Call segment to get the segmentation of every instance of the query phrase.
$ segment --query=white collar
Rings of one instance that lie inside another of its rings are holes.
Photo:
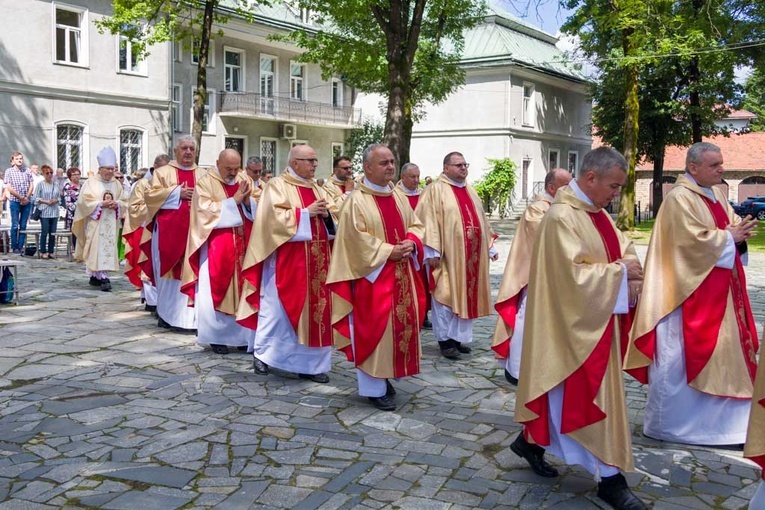
[[[554,200],[554,197],[547,192],[545,191],[543,195],[546,198],[551,202]]]
[[[454,180],[443,174],[445,178],[449,181],[454,185],[461,188],[465,187],[466,183],[464,180],[462,183],[461,183]]]
[[[699,186],[703,193],[711,200],[716,203],[717,200],[712,189],[705,187],[701,186],[691,174],[686,172],[684,176],[692,182]]]
[[[363,181],[364,185],[368,187],[374,191],[387,193],[390,192],[390,188],[387,186],[380,186],[370,182],[367,178],[366,176],[365,176]]]
[[[311,179],[307,179],[300,176],[290,167],[288,167],[288,172],[294,177],[304,182],[309,182],[313,181]]]
[[[590,198],[582,191],[578,184],[574,178],[569,185],[574,192],[577,197],[578,198],[586,203],[591,206],[594,206],[594,204]]]

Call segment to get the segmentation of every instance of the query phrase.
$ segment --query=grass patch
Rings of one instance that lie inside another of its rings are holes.
[[[636,226],[634,231],[630,232],[625,232],[627,236],[632,239],[635,244],[640,244],[647,245],[650,239],[651,233],[653,229],[655,220],[653,219],[649,219]],[[765,228],[760,231],[758,227],[754,236],[747,241],[749,251],[761,253],[765,253]]]

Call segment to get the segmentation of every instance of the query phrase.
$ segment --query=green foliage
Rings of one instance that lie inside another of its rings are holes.
[[[484,175],[482,179],[474,184],[474,188],[484,202],[484,206],[493,209],[493,205],[496,204],[500,219],[507,216],[511,200],[512,192],[516,182],[516,173],[517,165],[509,158],[495,159],[487,158],[488,163],[491,165],[491,169]]]
[[[382,143],[383,137],[383,125],[370,118],[366,118],[363,122],[361,127],[351,130],[347,142],[348,151],[345,155],[351,157],[355,172],[362,171],[362,155],[363,151],[369,144]]]
[[[744,88],[745,92],[745,97],[742,102],[741,107],[746,110],[758,115],[758,118],[751,120],[750,127],[752,131],[765,131],[765,69],[761,68],[756,68],[746,81]]]
[[[299,60],[319,64],[324,79],[340,75],[352,86],[364,92],[382,94],[389,100],[383,137],[400,164],[408,161],[412,121],[424,113],[423,106],[427,103],[438,104],[464,81],[464,72],[458,64],[464,43],[464,32],[481,21],[485,11],[483,1],[465,0],[395,0],[369,2],[365,0],[300,0],[301,7],[308,8],[316,17],[316,22],[327,29],[319,31],[295,31],[288,35],[273,35],[273,39],[294,43],[305,50]]]

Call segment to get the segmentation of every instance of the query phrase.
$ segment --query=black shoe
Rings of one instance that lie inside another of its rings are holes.
[[[459,360],[460,358],[459,352],[456,347],[454,340],[448,340],[444,341],[438,341],[439,345],[442,355],[448,359]]]
[[[176,333],[187,335],[191,335],[196,336],[198,333],[197,329],[189,329],[178,327],[170,327],[171,331],[172,331]]]
[[[454,341],[455,345],[455,348],[461,353],[470,353],[472,352],[472,348],[457,341]]]
[[[329,377],[324,372],[319,374],[299,374],[299,378],[304,379],[310,380],[317,383],[329,383]]]
[[[392,399],[387,395],[379,397],[368,397],[369,402],[374,406],[379,409],[385,411],[393,411],[396,407]]]
[[[623,475],[619,474],[608,477],[602,479],[598,485],[598,489],[597,496],[617,510],[648,510],[647,505],[633,494],[629,488]]]
[[[255,357],[253,364],[253,368],[256,375],[269,375],[269,369],[268,365],[263,362]]]
[[[389,380],[387,378],[386,381],[386,396],[391,397],[396,395],[396,391]]]
[[[432,326],[433,328],[431,321],[427,318],[427,314],[422,324],[422,328],[428,330],[432,330]]]
[[[237,350],[241,352],[246,352],[248,347],[246,346],[237,346]]]
[[[158,327],[168,329],[172,328],[171,327],[171,325],[165,321],[165,320],[160,317],[158,317]]]
[[[91,276],[89,280],[89,285],[94,286],[100,286],[101,284],[101,280],[93,276]]]
[[[534,472],[539,475],[545,477],[557,477],[559,473],[556,469],[549,464],[544,458],[545,449],[537,445],[528,443],[521,432],[516,439],[510,446],[511,450],[519,456],[525,459]]]
[[[100,290],[104,292],[109,292],[112,290],[112,286],[108,278],[101,280],[100,285]]]
[[[153,313],[156,312],[157,307],[155,306],[157,305],[152,305],[146,304],[144,308],[145,311]]]
[[[226,345],[218,344],[210,344],[211,347],[213,352],[217,354],[224,355],[228,354],[229,353],[229,349]]]
[[[517,386],[519,382],[517,378],[513,377],[507,369],[504,370],[505,379],[512,385]]]

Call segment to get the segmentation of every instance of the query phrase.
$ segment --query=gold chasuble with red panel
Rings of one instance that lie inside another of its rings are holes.
[[[356,367],[376,378],[396,378],[418,374],[420,369],[420,352],[419,333],[425,310],[424,290],[412,256],[395,262],[388,259],[396,244],[408,239],[414,242],[419,265],[423,263],[423,227],[405,198],[393,191],[392,185],[384,192],[374,190],[361,183],[357,190],[349,195],[341,212],[338,229],[339,235],[335,242],[328,281],[333,297],[333,326],[336,331],[336,345]],[[353,314],[353,346],[351,346],[350,314]],[[366,277],[378,271],[372,281]]]
[[[516,422],[524,423],[528,440],[544,446],[550,445],[549,392],[562,384],[563,390],[561,433],[568,435],[604,463],[629,472],[633,469],[630,429],[626,409],[621,367],[621,350],[628,337],[627,316],[613,314],[625,270],[618,258],[637,258],[632,244],[615,226],[608,213],[579,199],[571,188],[561,188],[541,223],[531,264],[521,366],[515,415]]]
[[[309,218],[311,235],[311,241],[289,242],[297,233],[302,211],[319,199],[327,200],[331,218],[336,222],[337,209],[327,193],[312,180],[302,180],[288,173],[272,178],[262,192],[253,228],[258,232],[257,239],[251,239],[245,257],[243,274],[245,281],[236,322],[256,330],[261,288],[262,264],[272,254],[276,254],[275,278],[278,298],[301,344],[310,347],[328,347],[333,344],[330,297],[326,287],[326,280],[330,262],[331,244],[323,216],[317,216]]]
[[[489,251],[495,236],[487,220],[479,197],[470,185],[458,186],[443,175],[425,189],[421,195],[415,213],[424,222],[426,244],[441,254],[441,267],[431,269],[430,292],[437,301],[451,308],[452,312],[462,319],[473,319],[492,314],[489,273]]]
[[[154,285],[154,274],[151,253],[151,234],[153,230],[153,223],[148,216],[148,210],[145,200],[145,193],[152,183],[147,179],[141,179],[135,184],[128,200],[128,211],[123,226],[122,234],[125,245],[125,274],[129,281],[138,288],[142,288],[145,280]]]

